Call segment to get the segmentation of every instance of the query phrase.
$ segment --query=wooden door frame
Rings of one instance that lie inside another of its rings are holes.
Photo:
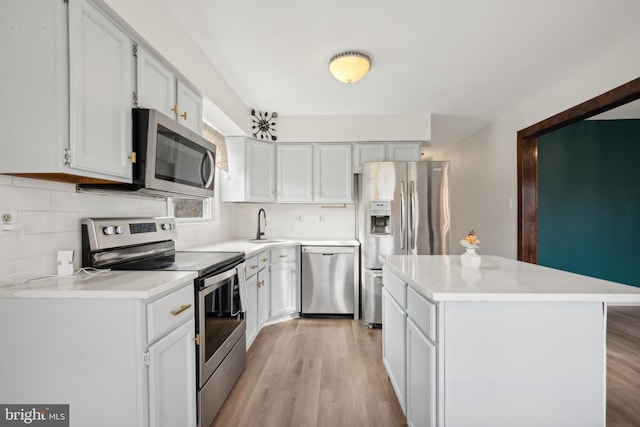
[[[537,263],[538,238],[537,234],[538,220],[537,214],[538,210],[538,137],[545,134],[638,99],[640,99],[640,77],[596,97],[555,115],[517,132],[517,174],[518,196],[518,259],[525,262]]]

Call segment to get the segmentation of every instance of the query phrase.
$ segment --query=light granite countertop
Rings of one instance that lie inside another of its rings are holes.
[[[0,286],[0,298],[75,298],[98,299],[150,299],[178,288],[196,278],[197,272],[184,271],[180,272],[172,271],[107,271],[100,274],[89,275],[81,273],[71,276],[52,277],[26,282],[24,284]]]
[[[434,301],[483,301],[488,302],[511,301],[588,302],[601,302],[615,304],[640,304],[640,288],[576,274],[496,256],[483,255],[480,268],[462,267],[459,256],[409,256],[395,255],[380,258],[384,267],[399,277],[420,294]]]
[[[183,250],[190,251],[221,251],[225,252],[236,251],[245,252],[245,256],[248,258],[262,251],[273,247],[294,245],[315,246],[360,246],[360,243],[355,239],[332,239],[310,238],[291,239],[291,238],[282,239],[276,238],[270,238],[262,242],[253,242],[246,239],[230,240],[210,243],[190,248]]]

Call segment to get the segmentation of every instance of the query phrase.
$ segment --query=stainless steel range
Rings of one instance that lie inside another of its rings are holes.
[[[244,312],[241,299],[239,272],[243,267],[244,252],[200,252],[176,251],[174,240],[177,236],[175,220],[171,218],[90,218],[82,220],[82,267],[107,268],[118,270],[154,270],[195,271],[199,273],[194,286],[196,306],[197,383],[199,425],[205,427],[211,424],[229,393],[246,366],[246,345]]]

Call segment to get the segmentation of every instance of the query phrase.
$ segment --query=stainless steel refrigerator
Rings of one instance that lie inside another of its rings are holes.
[[[378,162],[364,163],[363,171],[358,180],[357,216],[358,224],[358,238],[361,244],[361,278],[362,318],[365,325],[382,324],[381,306],[382,266],[379,255],[426,255],[449,254],[450,246],[450,216],[449,161],[421,161],[419,162]]]

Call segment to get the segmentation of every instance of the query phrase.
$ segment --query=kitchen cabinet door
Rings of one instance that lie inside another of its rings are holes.
[[[147,51],[141,46],[137,46],[137,90],[138,106],[142,108],[156,109],[169,117],[173,118],[186,127],[200,134],[202,130],[202,98],[200,94],[189,86],[168,66]]]
[[[272,264],[271,269],[271,318],[286,314],[297,313],[297,302],[298,297],[297,286],[297,272],[295,262],[291,263]]]
[[[421,158],[421,144],[418,142],[414,143],[387,143],[387,160],[392,161],[419,161]]]
[[[384,143],[370,144],[364,144],[358,143],[354,145],[354,158],[353,173],[362,173],[362,164],[365,162],[377,162],[386,160],[386,146]]]
[[[270,278],[269,269],[265,268],[259,272],[257,276],[258,280],[257,286],[258,288],[258,302],[257,306],[258,316],[258,329],[269,320],[271,307],[270,282]]]
[[[246,283],[248,300],[245,306],[246,336],[246,345],[248,350],[258,334],[258,279],[257,275],[254,275],[248,278]]]
[[[131,182],[132,176],[132,169],[129,157],[132,151],[132,120],[131,109],[133,105],[133,66],[132,43],[128,35],[117,26],[92,4],[85,0],[69,2],[69,42],[70,128],[69,161],[71,168],[106,174]]]
[[[405,345],[406,335],[406,320],[407,316],[405,311],[388,292],[384,287],[382,292],[383,330],[383,338],[382,342],[383,350],[383,363],[402,409],[406,415],[406,349]]]
[[[271,202],[275,201],[275,147],[272,143],[251,139],[246,139],[246,201],[265,202]]]
[[[312,144],[277,144],[277,198],[278,202],[311,202],[313,199],[313,176],[312,172],[313,166],[312,160],[313,148]]]
[[[200,94],[189,87],[180,80],[177,80],[177,95],[176,104],[178,109],[177,114],[177,118],[178,122],[201,135],[202,132],[203,102]]]
[[[436,356],[437,352],[435,344],[428,339],[413,320],[407,319],[407,349],[406,384],[407,388],[406,397],[406,409],[407,423],[409,427],[436,427]]]
[[[155,109],[170,117],[175,117],[176,95],[176,79],[175,74],[156,58],[147,52],[142,46],[138,46],[137,53],[137,90],[138,106],[142,108]]]
[[[352,202],[352,192],[353,182],[351,157],[352,153],[350,144],[314,144],[313,156],[314,192],[314,201],[326,203],[339,203]]]
[[[184,426],[197,427],[196,413],[195,352],[195,320],[191,319],[149,348],[149,421],[151,426],[162,427]]]

